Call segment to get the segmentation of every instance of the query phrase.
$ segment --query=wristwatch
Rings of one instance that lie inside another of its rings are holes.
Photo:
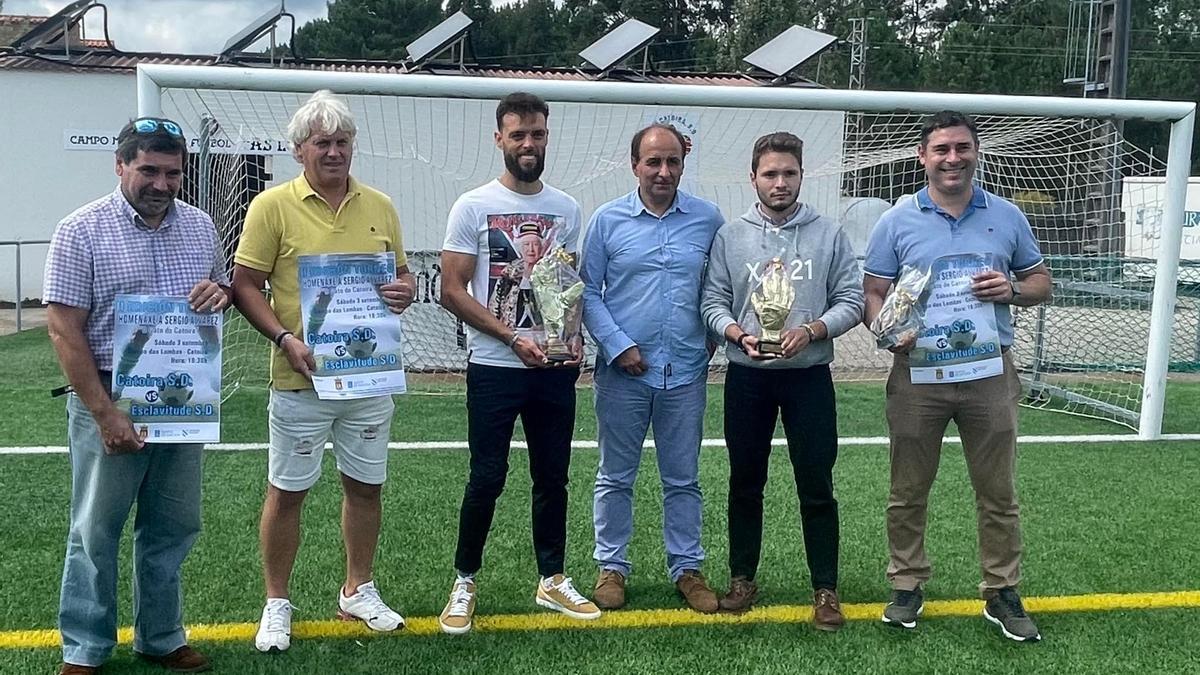
[[[1021,295],[1020,282],[1018,281],[1010,281],[1010,285],[1013,298]]]

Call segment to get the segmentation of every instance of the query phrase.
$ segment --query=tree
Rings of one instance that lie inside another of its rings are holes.
[[[1062,47],[1068,22],[1067,4],[1054,0],[953,0],[930,12],[931,29],[921,61],[920,86],[926,90],[1012,94],[1061,94],[1064,57]]]
[[[328,19],[315,19],[297,29],[295,39],[297,51],[303,56],[312,57],[400,60],[406,56],[405,47],[442,19],[441,0],[337,0],[328,3]]]

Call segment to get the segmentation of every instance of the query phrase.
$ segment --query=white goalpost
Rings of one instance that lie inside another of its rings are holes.
[[[1019,204],[1029,217],[1055,279],[1055,301],[1046,307],[1014,308],[1016,360],[1029,393],[1028,404],[1107,419],[1134,428],[1142,439],[1160,438],[1168,370],[1173,367],[1200,368],[1200,293],[1179,294],[1180,260],[1195,103],[723,85],[667,85],[629,82],[499,78],[142,64],[138,68],[138,114],[171,116],[202,141],[191,196],[215,218],[231,256],[249,200],[261,190],[299,174],[282,141],[289,116],[311,92],[327,88],[347,98],[358,122],[353,174],[392,196],[400,215],[411,266],[419,276],[419,301],[405,314],[406,358],[413,372],[456,373],[466,367],[457,322],[438,305],[438,257],[449,206],[459,194],[497,176],[502,162],[491,143],[495,101],[516,90],[545,97],[551,108],[546,180],[576,197],[586,212],[634,188],[628,157],[631,133],[655,120],[677,124],[691,143],[682,187],[719,204],[727,218],[743,213],[753,198],[748,179],[751,144],[761,134],[788,129],[805,140],[805,180],[800,199],[843,223],[861,256],[870,229],[882,210],[924,185],[914,152],[923,115],[950,108],[975,115],[980,127],[979,184]],[[242,319],[231,317],[226,330],[226,394],[242,385],[265,385],[266,345]],[[835,376],[841,381],[882,379],[890,362],[861,327],[836,342]],[[1120,122],[1131,118],[1171,125],[1166,163],[1123,139]],[[1184,281],[1200,286],[1200,274],[1190,267]],[[716,359],[713,371],[719,378],[723,361]]]

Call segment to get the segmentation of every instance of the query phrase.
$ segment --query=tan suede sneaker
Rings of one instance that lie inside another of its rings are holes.
[[[572,579],[560,573],[548,578],[542,579],[538,584],[535,596],[535,602],[540,606],[557,611],[572,618],[584,620],[592,620],[600,617],[601,611],[595,604],[584,597],[573,586]]]
[[[443,632],[451,635],[464,634],[471,630],[475,608],[475,585],[473,581],[456,580],[448,602],[439,617],[439,626]]]

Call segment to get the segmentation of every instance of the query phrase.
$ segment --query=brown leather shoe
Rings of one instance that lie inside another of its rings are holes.
[[[619,609],[625,605],[625,587],[626,581],[624,575],[615,570],[601,569],[598,575],[593,594],[593,600],[598,607],[603,610],[612,610]]]
[[[697,570],[685,570],[682,575],[676,582],[676,587],[679,593],[693,610],[703,613],[715,613],[719,607],[718,599],[715,593],[708,585],[704,576]]]
[[[844,625],[845,619],[841,611],[839,599],[835,590],[822,588],[817,590],[814,594],[814,601],[813,624],[815,628],[825,631],[836,631]]]
[[[185,645],[165,655],[153,655],[141,653],[136,653],[138,657],[148,662],[156,664],[174,672],[191,673],[207,671],[212,667],[209,659],[189,646]]]
[[[756,583],[744,576],[736,576],[731,579],[728,593],[720,599],[719,606],[722,611],[737,613],[743,613],[750,609],[757,598],[758,588]]]
[[[63,662],[58,675],[93,675],[99,672],[99,667],[77,665]]]

